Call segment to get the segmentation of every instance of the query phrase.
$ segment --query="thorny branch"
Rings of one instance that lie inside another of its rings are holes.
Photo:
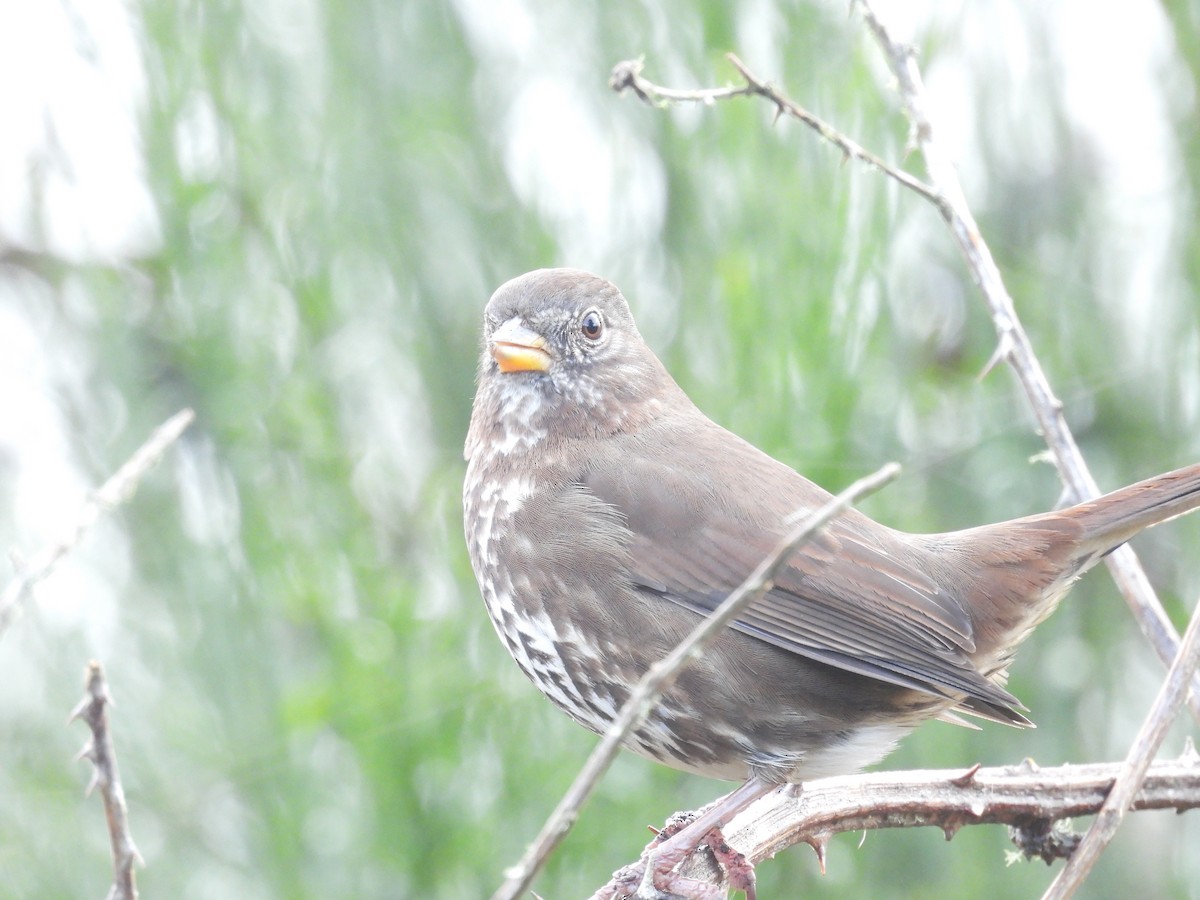
[[[108,721],[108,708],[112,703],[102,666],[93,660],[88,666],[85,677],[85,696],[71,713],[69,720],[83,719],[91,729],[92,737],[81,751],[78,758],[87,758],[93,765],[92,777],[87,789],[88,796],[98,787],[103,800],[110,838],[114,872],[112,886],[106,900],[137,900],[137,892],[134,865],[142,862],[129,830],[126,802],[120,778]]]
[[[1041,768],[1028,761],[1018,766],[972,769],[962,773],[934,770],[871,773],[815,780],[796,788],[784,788],[764,798],[729,823],[723,831],[728,842],[755,863],[801,841],[812,845],[824,871],[826,848],[832,835],[871,829],[930,826],[940,828],[949,840],[964,825],[1006,824],[1021,856],[1051,860],[1071,851],[1075,836],[1062,825],[1067,819],[1099,812],[1121,767],[1120,762]],[[1154,762],[1129,808],[1139,811],[1171,808],[1177,812],[1200,808],[1200,758],[1190,740],[1178,760]],[[684,875],[718,882],[721,875],[707,854],[697,853],[688,862]]]
[[[785,114],[802,122],[815,130],[826,140],[841,150],[845,157],[860,160],[941,207],[943,200],[936,190],[913,176],[892,166],[793,101],[772,85],[754,75],[736,55],[729,53],[727,58],[747,83],[743,86],[713,89],[679,90],[656,85],[642,75],[643,63],[640,59],[620,62],[612,70],[609,83],[611,88],[618,93],[630,90],[643,101],[652,105],[664,105],[668,103],[696,102],[711,105],[718,101],[744,96],[761,96],[775,105],[776,119]]]

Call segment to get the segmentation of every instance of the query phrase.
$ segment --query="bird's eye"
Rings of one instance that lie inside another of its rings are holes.
[[[603,319],[598,311],[594,310],[590,310],[584,316],[581,321],[580,328],[581,332],[587,340],[595,341],[599,339],[603,331],[604,324]]]

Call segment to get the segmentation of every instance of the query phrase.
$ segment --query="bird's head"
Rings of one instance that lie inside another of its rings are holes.
[[[495,292],[486,307],[478,389],[472,421],[472,433],[488,425],[502,429],[511,444],[519,445],[541,440],[552,421],[554,436],[566,439],[607,434],[631,427],[654,414],[666,392],[679,390],[640,335],[625,298],[613,284],[593,274],[573,269],[539,269],[508,281]]]

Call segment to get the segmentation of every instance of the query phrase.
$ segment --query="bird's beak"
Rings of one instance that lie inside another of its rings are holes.
[[[489,340],[489,349],[500,370],[505,373],[522,372],[545,372],[549,370],[552,358],[546,349],[547,343],[545,338],[525,326],[519,319],[514,317],[498,327]]]

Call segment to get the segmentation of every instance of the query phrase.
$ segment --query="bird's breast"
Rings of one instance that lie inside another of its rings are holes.
[[[519,472],[497,455],[470,461],[464,503],[468,550],[484,602],[496,632],[521,670],[546,696],[588,728],[602,732],[617,710],[616,698],[598,693],[586,671],[596,663],[588,641],[582,639],[574,614],[566,607],[573,602],[588,603],[566,560],[572,558],[571,549],[582,527],[570,521],[555,496],[561,491],[530,474]]]

